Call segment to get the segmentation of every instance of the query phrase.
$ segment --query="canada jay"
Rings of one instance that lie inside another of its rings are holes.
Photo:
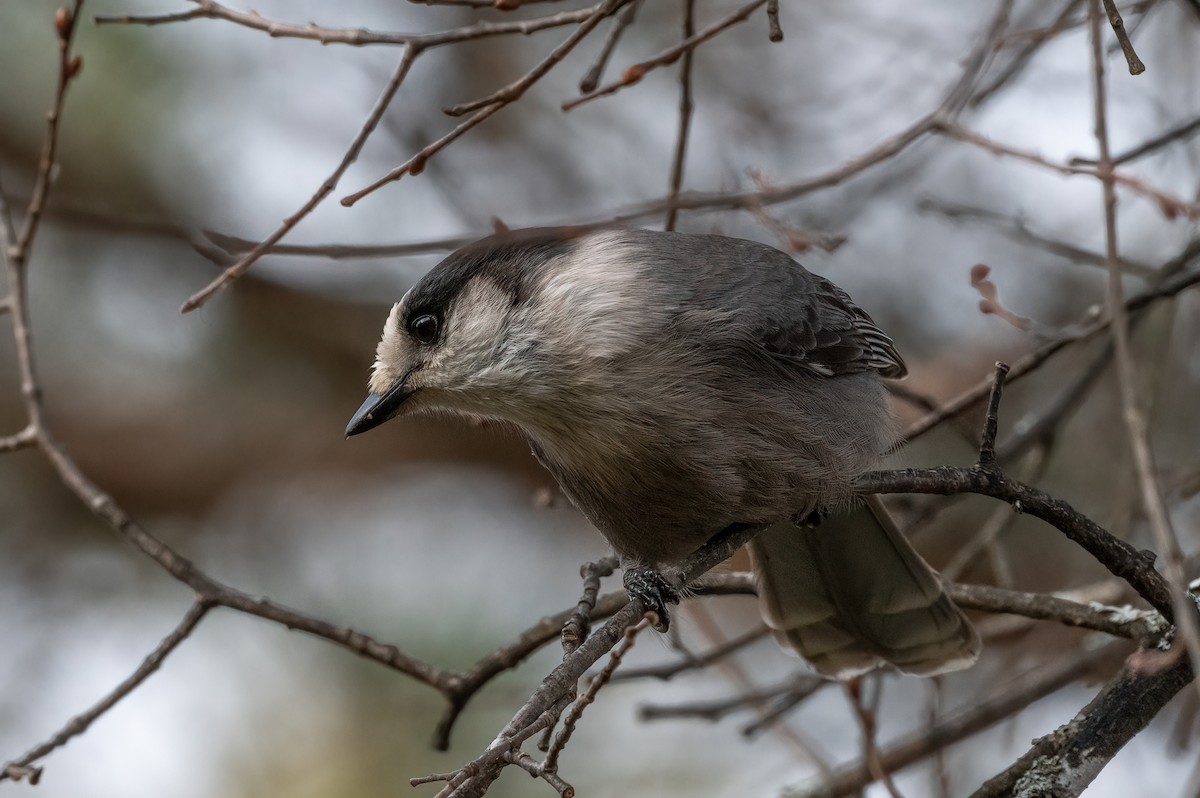
[[[889,663],[909,673],[932,674],[965,667],[975,660],[980,641],[970,623],[945,594],[939,578],[890,522],[877,498],[855,499],[851,484],[896,441],[882,378],[902,378],[907,370],[893,343],[841,289],[767,245],[719,236],[611,229],[573,234],[564,228],[504,233],[464,247],[437,265],[392,308],[379,343],[367,399],[346,428],[347,436],[364,432],[399,414],[435,410],[508,422],[520,429],[567,496],[601,532],[621,557],[628,588],[665,614],[664,602],[676,599],[656,571],[685,558],[715,535],[734,525],[772,523],[749,544],[763,615],[778,637],[824,674],[845,678]]]

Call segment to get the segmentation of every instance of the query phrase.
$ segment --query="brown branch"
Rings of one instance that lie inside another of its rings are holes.
[[[72,55],[71,48],[83,0],[76,0],[71,8],[59,8],[55,17],[58,52],[58,68],[54,95],[46,120],[47,128],[38,162],[33,191],[19,233],[15,228],[5,201],[3,226],[6,245],[4,253],[8,268],[8,288],[7,303],[15,341],[23,404],[28,418],[28,426],[41,435],[42,411],[35,359],[30,340],[30,325],[27,295],[26,270],[33,243],[39,229],[53,182],[66,92],[72,80],[80,73],[81,62],[78,56]]]
[[[655,679],[667,682],[681,673],[691,670],[702,669],[729,656],[766,637],[770,631],[765,625],[760,624],[699,656],[685,658],[664,665],[625,670],[615,678],[620,681],[628,681],[638,679]]]
[[[1090,167],[1052,161],[1035,152],[997,142],[977,132],[969,130],[958,123],[939,119],[935,125],[937,131],[953,139],[972,145],[992,154],[1008,157],[1052,171],[1064,176],[1082,176],[1101,177],[1099,170]],[[1155,203],[1165,217],[1172,219],[1182,216],[1190,220],[1200,219],[1200,205],[1182,199],[1147,184],[1137,178],[1113,172],[1109,169],[1109,179]]]
[[[794,679],[783,684],[739,694],[726,698],[699,701],[668,705],[647,704],[639,707],[638,717],[646,721],[683,718],[688,719],[695,718],[713,722],[719,721],[732,712],[753,707],[786,694],[793,690]],[[809,679],[818,677],[804,676],[802,678]]]
[[[1135,76],[1145,72],[1146,67],[1137,55],[1130,40],[1128,33],[1125,28],[1124,22],[1114,0],[1103,0],[1104,7],[1110,24],[1116,36],[1126,60],[1130,74]]]
[[[862,692],[866,682],[865,678],[859,677],[843,685],[844,692],[848,698],[855,717],[858,722],[862,736],[863,758],[874,780],[883,784],[891,798],[903,798],[894,782],[888,769],[883,765],[876,741],[876,714],[883,684],[877,678],[873,679],[876,686],[875,698],[871,706],[867,706],[863,699]]]
[[[1200,671],[1200,621],[1197,617],[1197,605],[1190,595],[1184,568],[1184,557],[1157,479],[1146,419],[1138,405],[1136,373],[1129,333],[1129,323],[1118,260],[1115,178],[1109,149],[1104,56],[1101,33],[1100,0],[1090,0],[1095,121],[1095,132],[1099,153],[1098,173],[1103,185],[1106,250],[1109,263],[1109,275],[1106,295],[1115,355],[1118,389],[1143,505],[1160,555],[1164,560],[1166,576],[1175,605],[1180,637],[1190,657],[1193,670]],[[1110,22],[1117,28],[1114,18],[1116,11],[1106,0]]]
[[[1113,535],[1063,501],[1034,488],[1012,480],[998,470],[976,466],[971,468],[940,467],[868,473],[858,480],[858,489],[863,493],[929,493],[943,495],[966,492],[989,496],[1013,504],[1016,510],[1046,521],[1082,547],[1112,573],[1128,582],[1149,604],[1174,623],[1175,609],[1172,592],[1167,582],[1151,565],[1146,555]]]
[[[1087,651],[1022,676],[1008,687],[989,691],[989,697],[943,719],[930,728],[923,729],[884,746],[879,756],[879,767],[893,773],[922,760],[936,752],[985,730],[1087,675],[1095,668],[1127,648],[1127,644],[1113,643],[1101,648]],[[835,777],[800,789],[784,792],[785,798],[831,798],[853,795],[864,789],[875,780],[866,762],[857,762],[838,768]]]
[[[689,49],[683,53],[680,71],[680,92],[678,129],[669,182],[669,205],[664,229],[671,232],[675,229],[678,211],[674,203],[678,196],[681,188],[686,158],[687,147],[694,105],[692,95],[692,68],[694,49]],[[683,36],[685,41],[694,36],[695,32],[694,17],[694,0],[683,0]]]
[[[1068,20],[1077,8],[1083,4],[1084,0],[1069,0],[1051,26],[1035,31],[1021,31],[1011,34],[1009,38],[1020,37],[1027,40],[1020,50],[988,85],[973,95],[968,103],[972,107],[979,107],[1008,84],[1032,62],[1034,56],[1045,44],[1070,27]],[[996,46],[1005,46],[1005,41],[998,41]]]
[[[594,611],[596,610],[601,578],[612,575],[620,565],[616,557],[606,557],[594,563],[587,563],[580,567],[581,577],[584,581],[584,587],[581,598],[565,623],[561,625],[560,637],[565,656],[571,654],[589,634]]]
[[[42,768],[32,766],[50,753],[66,744],[69,740],[84,733],[94,722],[137,688],[159,669],[163,662],[193,631],[213,605],[202,598],[198,598],[179,623],[142,662],[136,670],[89,709],[73,718],[50,739],[34,748],[19,758],[0,766],[0,780],[27,778],[31,784],[36,784]]]
[[[1127,300],[1125,306],[1130,312],[1139,311],[1161,300],[1173,297],[1183,291],[1200,283],[1200,270],[1186,271],[1185,267],[1200,256],[1200,238],[1190,242],[1181,254],[1160,269],[1160,273],[1171,275],[1157,285]],[[1011,382],[1034,371],[1057,353],[1070,345],[1086,341],[1108,330],[1110,322],[1106,316],[1078,326],[1043,344],[1014,362],[1007,379]],[[991,390],[992,380],[988,377],[908,427],[903,436],[905,442],[911,442],[948,420],[975,406]]]
[[[574,692],[575,686],[586,670],[613,648],[629,627],[639,622],[647,609],[640,599],[631,599],[546,677],[484,752],[455,772],[438,795],[446,798],[480,794],[506,764],[507,752],[515,752],[522,742],[543,729],[557,717],[556,709]],[[731,529],[715,537],[673,569],[664,572],[663,576],[678,588],[682,588],[730,557],[736,550],[765,527],[757,526]]]
[[[1113,166],[1120,165],[1152,153],[1173,142],[1186,138],[1195,133],[1200,131],[1200,117],[1197,117],[1141,144],[1120,155],[1114,156],[1110,159]],[[1074,158],[1069,163],[1073,165],[1089,165],[1094,166],[1098,163],[1095,159]]]
[[[917,205],[921,211],[934,212],[951,219],[962,219],[988,225],[1004,233],[1015,241],[1030,244],[1069,261],[1104,268],[1108,268],[1105,254],[1081,248],[1067,242],[1045,236],[1030,229],[1023,219],[1015,218],[983,208],[943,202],[935,199],[924,199]],[[1157,270],[1145,264],[1122,257],[1119,264],[1127,274],[1145,279],[1157,276]]]
[[[201,306],[218,291],[243,274],[324,200],[334,189],[347,169],[357,158],[366,142],[394,98],[420,51],[416,46],[408,45],[382,93],[338,165],[300,209],[284,220],[279,227],[236,262],[227,268],[207,286],[188,299],[182,307],[182,312],[188,312]]]
[[[590,682],[587,689],[567,708],[562,718],[562,727],[549,747],[541,767],[542,772],[556,772],[558,759],[572,735],[578,722],[586,708],[594,702],[599,690],[611,681],[624,656],[636,641],[636,636],[650,626],[649,619],[644,617],[640,622],[627,628],[622,639],[612,650],[608,663]]]
[[[733,13],[675,45],[646,60],[627,67],[620,79],[563,103],[561,107],[563,111],[568,111],[597,98],[610,95],[641,81],[645,74],[657,68],[671,64],[697,47],[737,24],[744,21],[768,0],[752,0]]]
[[[581,80],[579,87],[580,93],[587,93],[596,88],[610,59],[621,37],[634,20],[642,0],[634,0],[617,15],[596,59]]]
[[[767,189],[727,192],[682,192],[673,204],[680,210],[749,209],[791,201],[810,193],[840,184],[866,170],[889,160],[932,132],[940,122],[956,118],[968,100],[976,82],[991,58],[994,43],[1006,27],[1013,0],[999,0],[992,18],[980,39],[963,60],[963,68],[958,78],[946,92],[934,110],[879,144],[825,173],[789,183],[776,184]],[[627,223],[661,215],[672,204],[667,196],[643,204],[609,219],[602,224]]]
[[[955,603],[964,609],[975,610],[991,613],[1015,615],[1036,620],[1049,620],[1063,625],[1088,629],[1132,640],[1158,640],[1170,630],[1170,626],[1160,614],[1129,608],[1109,607],[1095,603],[1085,604],[1052,594],[1023,592],[984,585],[957,583],[946,583],[947,592]]]
[[[781,42],[785,37],[779,22],[779,0],[768,0],[766,13],[768,22],[768,37],[771,42]]]
[[[604,19],[632,0],[605,0],[590,8],[591,13],[576,29],[573,33],[523,77],[503,88],[489,97],[490,103],[479,108],[472,116],[443,136],[425,147],[410,159],[366,187],[343,198],[340,203],[347,208],[384,185],[396,181],[409,174],[419,174],[424,168],[428,160],[445,147],[502,109],[514,103],[535,83],[558,63]]]
[[[1045,798],[1066,798],[1079,795],[1111,759],[1165,707],[1168,702],[1194,678],[1187,658],[1183,657],[1168,667],[1157,670],[1142,668],[1139,655],[1134,655],[1098,695],[1069,722],[1050,734],[1035,741],[1033,747],[1006,770],[984,784],[971,798],[1017,798],[1031,793],[1016,789],[1022,781],[1035,779],[1046,787],[1037,794]]]
[[[28,425],[20,431],[14,434],[0,438],[0,453],[6,453],[36,446],[38,437],[38,429],[32,425]]]
[[[997,361],[994,366],[993,383],[985,415],[979,450],[978,466],[982,468],[993,468],[996,464],[995,447],[999,424],[998,416],[1003,387],[1009,368],[1007,364]]]
[[[122,15],[118,16],[100,15],[94,17],[95,24],[124,24],[155,25],[189,21],[198,18],[216,19],[266,33],[273,38],[292,38],[316,41],[322,44],[410,46],[422,50],[485,38],[510,35],[527,35],[544,30],[578,23],[587,19],[593,11],[589,8],[564,12],[529,20],[501,22],[480,22],[467,26],[433,33],[415,34],[375,31],[363,28],[332,28],[313,24],[301,25],[267,19],[256,11],[240,12],[211,0],[191,0],[198,7],[183,13],[152,16]]]

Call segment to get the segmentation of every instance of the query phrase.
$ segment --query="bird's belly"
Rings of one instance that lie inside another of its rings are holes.
[[[690,555],[712,537],[734,523],[751,523],[788,517],[805,510],[806,498],[785,476],[776,473],[771,480],[761,476],[772,472],[738,463],[692,463],[679,458],[655,458],[651,464],[634,457],[604,464],[592,461],[589,468],[577,468],[535,446],[535,451],[560,484],[564,493],[591,522],[623,558],[657,566],[675,563]]]

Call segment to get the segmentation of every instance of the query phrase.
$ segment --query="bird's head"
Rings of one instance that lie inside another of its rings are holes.
[[[452,254],[421,279],[391,310],[378,345],[367,398],[346,428],[347,436],[364,432],[402,413],[439,409],[469,415],[520,421],[523,413],[537,412],[540,400],[561,385],[570,363],[607,354],[605,332],[617,332],[608,321],[628,282],[626,271],[613,265],[623,248],[604,233],[580,237],[565,229],[508,232],[474,243]]]

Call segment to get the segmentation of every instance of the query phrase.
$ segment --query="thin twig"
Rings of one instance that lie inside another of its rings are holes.
[[[1012,158],[1067,176],[1081,175],[1101,178],[1099,171],[1090,167],[1052,161],[1035,152],[1000,143],[982,134],[970,130],[955,122],[940,120],[934,125],[937,131],[959,141],[970,144],[993,154]],[[1187,201],[1148,184],[1138,178],[1113,172],[1110,167],[1108,179],[1129,189],[1156,204],[1165,217],[1172,219],[1182,217],[1192,220],[1200,219],[1200,205]]]
[[[1015,509],[1046,521],[1086,550],[1112,573],[1128,582],[1149,604],[1174,622],[1175,609],[1174,596],[1166,580],[1156,571],[1146,556],[1128,543],[1116,537],[1065,502],[1006,476],[997,469],[936,467],[923,469],[907,469],[885,472],[871,472],[859,478],[857,488],[862,493],[931,493],[940,495],[967,492],[985,495],[1013,504]]]
[[[579,87],[580,93],[586,93],[595,89],[603,75],[605,69],[621,37],[634,20],[642,0],[635,0],[628,5],[616,16],[596,59],[580,81]]]
[[[182,312],[188,312],[201,306],[218,291],[245,272],[322,202],[334,189],[347,169],[357,158],[368,138],[375,129],[403,82],[420,51],[415,45],[406,46],[401,58],[378,100],[355,136],[339,164],[301,208],[287,218],[269,235],[236,262],[227,268],[207,286],[188,299],[182,307]]]
[[[1013,0],[999,0],[985,31],[962,61],[963,67],[957,79],[946,91],[935,108],[908,127],[827,172],[792,182],[775,184],[766,189],[726,192],[682,192],[673,204],[681,210],[748,209],[787,202],[816,191],[840,184],[875,166],[886,162],[935,130],[939,123],[955,119],[968,101],[977,81],[992,57],[994,43],[1006,27]],[[671,205],[669,198],[664,196],[607,219],[603,224],[622,224],[659,216]]]
[[[785,37],[779,22],[779,0],[768,0],[766,13],[768,22],[768,37],[771,42],[781,42]]]
[[[944,718],[932,728],[923,729],[884,746],[879,755],[879,767],[893,773],[924,759],[934,752],[977,734],[1080,679],[1098,665],[1114,657],[1121,647],[1127,649],[1127,643],[1113,643],[1101,648],[1087,651],[1022,676],[1009,686],[989,690],[988,697]],[[830,798],[855,794],[874,782],[874,775],[866,762],[860,761],[838,768],[835,778],[784,793],[785,798]]]
[[[486,38],[513,35],[528,35],[540,31],[582,22],[590,16],[592,8],[585,8],[527,20],[499,22],[482,21],[468,26],[424,34],[397,33],[357,28],[331,28],[312,24],[301,25],[268,19],[256,11],[240,12],[212,0],[192,0],[198,7],[187,12],[175,14],[145,16],[129,15],[99,15],[93,18],[96,24],[122,24],[155,25],[189,21],[198,18],[218,19],[266,33],[273,38],[292,38],[316,41],[322,44],[408,46],[423,50]]]
[[[685,54],[737,24],[744,21],[768,0],[753,0],[731,14],[675,45],[644,61],[634,64],[627,68],[619,79],[562,104],[562,111],[568,111],[595,99],[613,94],[642,80],[646,73],[663,66],[673,63]]]
[[[882,764],[876,740],[876,711],[883,684],[877,677],[873,680],[876,686],[876,697],[872,707],[868,707],[863,700],[862,692],[867,678],[861,677],[844,684],[843,688],[860,728],[864,753],[863,758],[874,780],[882,783],[892,798],[903,798],[895,784],[888,769]]]
[[[396,181],[409,174],[415,175],[423,171],[427,161],[445,147],[502,109],[514,103],[535,83],[557,64],[604,19],[631,0],[605,0],[590,9],[591,13],[576,29],[572,34],[524,76],[485,99],[491,102],[482,106],[473,115],[440,138],[428,145],[408,160],[364,188],[342,198],[341,205],[349,207],[384,185]]]
[[[563,715],[561,728],[548,749],[542,764],[542,770],[549,772],[556,772],[558,759],[572,735],[578,722],[586,708],[593,703],[598,692],[612,679],[624,656],[636,641],[636,636],[650,626],[649,619],[643,618],[640,622],[626,629],[623,638],[612,650],[607,664],[590,682],[588,688],[567,709]]]
[[[724,659],[766,637],[770,631],[765,625],[760,624],[699,656],[686,658],[659,666],[651,666],[624,671],[615,678],[620,681],[651,678],[665,681],[669,681],[681,673],[691,670],[702,669]]]
[[[995,448],[998,429],[998,417],[1000,401],[1005,378],[1010,369],[1007,364],[997,361],[994,368],[993,383],[986,412],[979,450],[978,465],[983,468],[995,467],[996,461]]]
[[[1110,24],[1116,36],[1126,60],[1130,74],[1135,76],[1143,73],[1146,67],[1136,53],[1125,28],[1124,22],[1114,0],[1103,0],[1104,7]]]
[[[1110,158],[1114,167],[1155,152],[1170,143],[1186,138],[1195,133],[1200,131],[1200,116],[1191,120],[1150,139],[1142,144],[1134,147],[1124,153]],[[1088,165],[1095,166],[1098,162],[1093,159],[1081,158],[1077,157],[1068,162],[1072,165]]]
[[[1021,31],[1012,35],[1027,39],[1022,48],[997,75],[990,83],[972,96],[969,103],[971,107],[979,107],[1008,84],[1032,62],[1034,56],[1045,44],[1070,27],[1067,22],[1076,9],[1083,4],[1083,0],[1069,0],[1051,26],[1038,30],[1037,35],[1029,36],[1030,31]]]
[[[1015,218],[980,207],[949,203],[933,199],[924,199],[918,205],[919,210],[935,212],[950,219],[963,219],[988,225],[1001,231],[1016,241],[1033,245],[1055,255],[1076,263],[1107,268],[1107,259],[1103,253],[1085,249],[1061,240],[1048,237],[1031,229],[1021,217]],[[1157,275],[1157,270],[1149,265],[1122,257],[1120,262],[1123,270],[1128,274],[1146,279]]]
[[[71,739],[84,733],[94,722],[142,684],[159,669],[163,662],[192,632],[213,606],[205,600],[199,598],[189,609],[180,622],[143,661],[135,671],[111,690],[100,700],[86,711],[74,717],[51,738],[17,759],[0,766],[0,782],[17,769],[30,771],[29,779],[33,781],[42,768],[33,768],[33,764],[64,745]]]
[[[1200,257],[1200,238],[1189,243],[1172,264],[1163,267],[1162,272],[1173,274],[1157,285],[1127,300],[1125,304],[1129,312],[1139,311],[1161,300],[1171,298],[1183,291],[1200,283],[1200,270],[1186,271],[1181,267]],[[1057,353],[1073,344],[1084,342],[1108,330],[1110,323],[1109,318],[1104,316],[1066,331],[1057,338],[1046,342],[1031,352],[1016,360],[1012,365],[1007,380],[1011,382],[1034,371]],[[904,442],[911,442],[948,420],[955,417],[973,407],[990,392],[993,381],[989,376],[908,427],[903,436]]]
[[[587,563],[581,566],[580,574],[584,581],[583,591],[580,599],[567,622],[563,624],[560,636],[565,656],[573,652],[587,636],[590,630],[592,614],[596,607],[601,578],[612,575],[620,564],[616,557],[607,557],[593,563]]]
[[[1138,406],[1136,383],[1137,379],[1129,335],[1128,319],[1118,258],[1115,179],[1109,150],[1104,56],[1101,33],[1100,0],[1090,0],[1095,120],[1095,132],[1099,153],[1098,173],[1103,184],[1106,251],[1109,259],[1107,302],[1115,354],[1118,387],[1143,505],[1160,554],[1164,561],[1166,575],[1176,609],[1175,618],[1184,645],[1191,659],[1193,671],[1200,672],[1200,621],[1196,603],[1189,595],[1183,555],[1158,483],[1146,420]]]
[[[31,448],[37,444],[38,434],[37,428],[31,425],[28,425],[20,431],[14,434],[0,438],[0,453],[5,453],[12,452],[27,448]]]
[[[674,203],[680,192],[686,160],[686,155],[693,111],[692,84],[692,68],[694,49],[689,49],[683,53],[680,71],[680,89],[679,118],[676,141],[669,182],[669,205],[664,229],[671,232],[675,229],[678,211]],[[683,37],[685,41],[695,35],[694,16],[694,0],[683,0]]]

